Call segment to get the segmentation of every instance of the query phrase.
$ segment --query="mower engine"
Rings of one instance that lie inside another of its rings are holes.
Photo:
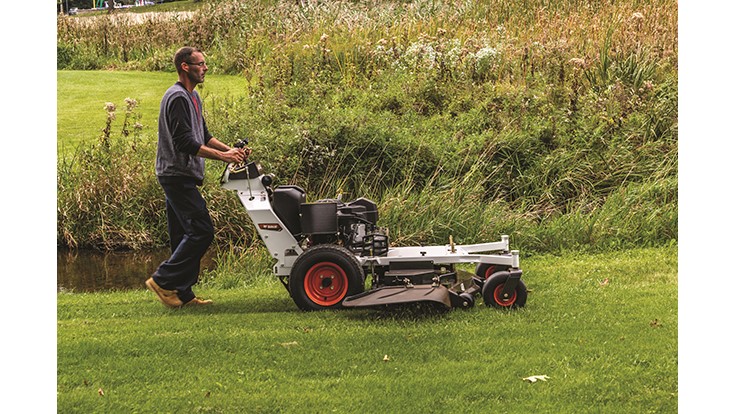
[[[376,203],[363,197],[348,203],[344,203],[338,199],[331,199],[319,200],[313,204],[301,204],[301,219],[303,236],[307,238],[308,245],[327,244],[339,244],[358,256],[386,256],[389,243],[387,229],[377,226],[378,214]]]

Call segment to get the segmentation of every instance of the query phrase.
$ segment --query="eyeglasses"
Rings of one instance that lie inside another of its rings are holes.
[[[201,67],[206,66],[206,64],[203,60],[202,62],[195,63],[193,62],[184,62],[190,65],[198,66]]]

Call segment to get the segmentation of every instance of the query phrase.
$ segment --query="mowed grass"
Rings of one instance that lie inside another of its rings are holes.
[[[58,412],[204,412],[395,413],[662,412],[677,412],[677,247],[673,246],[591,255],[538,256],[523,260],[524,278],[530,291],[527,306],[519,311],[503,311],[483,306],[436,315],[353,310],[307,313],[299,312],[279,283],[269,278],[251,286],[226,289],[212,287],[198,290],[198,295],[215,299],[216,304],[210,308],[166,310],[145,290],[89,294],[58,293]],[[547,382],[528,383],[521,379],[533,375],[549,375]]]
[[[110,71],[57,71],[57,150],[60,158],[72,153],[78,146],[100,137],[106,121],[107,113],[104,108],[107,102],[113,102],[118,108],[118,117],[113,124],[113,130],[121,129],[126,97],[138,101],[136,112],[142,116],[138,121],[143,125],[144,136],[156,137],[160,100],[167,88],[174,84],[178,78],[175,72],[132,72]],[[230,97],[244,95],[247,90],[247,83],[243,78],[235,76],[207,74],[205,83],[201,84],[199,92],[203,97],[216,96]]]

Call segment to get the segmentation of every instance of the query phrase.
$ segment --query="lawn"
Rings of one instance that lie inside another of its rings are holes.
[[[353,310],[307,313],[298,311],[282,287],[271,278],[226,290],[212,284],[198,290],[198,295],[216,300],[210,308],[166,310],[145,289],[91,294],[58,293],[58,330],[57,399],[59,412],[201,412],[400,413],[658,412],[669,413],[678,411],[678,382],[677,246],[588,255],[539,256],[523,259],[524,278],[530,291],[527,306],[519,311],[501,311],[483,306],[436,315]],[[530,384],[521,378],[546,374],[550,379]]]
[[[147,135],[156,136],[160,100],[167,88],[178,80],[174,72],[132,72],[110,71],[57,71],[57,149],[60,156],[73,152],[78,145],[100,136],[105,124],[107,113],[104,108],[107,102],[112,102],[117,106],[120,114],[124,114],[125,98],[135,99],[138,103],[137,111],[141,116],[139,122],[143,125]],[[237,96],[246,92],[246,84],[243,78],[235,76],[208,74],[205,83],[201,85],[199,91],[204,97],[215,96]],[[122,119],[116,119],[113,128],[122,123]]]

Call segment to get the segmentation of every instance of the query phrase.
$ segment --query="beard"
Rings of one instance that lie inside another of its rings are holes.
[[[205,74],[203,73],[197,73],[187,72],[187,76],[192,83],[196,85],[197,84],[202,83],[204,82]]]

